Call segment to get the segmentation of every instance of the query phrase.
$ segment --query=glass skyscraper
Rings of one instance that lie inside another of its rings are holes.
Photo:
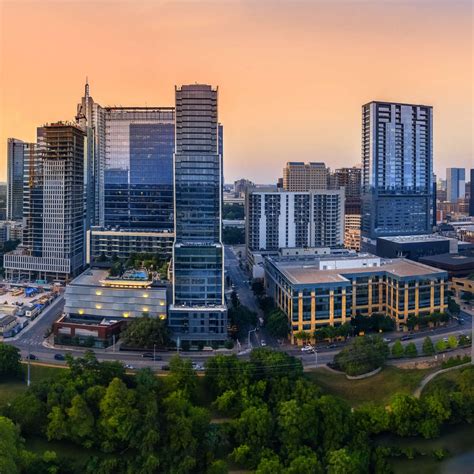
[[[364,250],[374,251],[377,237],[387,236],[424,234],[432,232],[432,192],[433,160],[432,141],[433,119],[431,106],[381,102],[370,102],[362,107],[362,206],[361,243]]]
[[[227,336],[227,311],[225,305],[223,279],[224,262],[221,227],[223,172],[221,127],[218,123],[218,91],[210,86],[197,84],[183,86],[176,89],[176,145],[174,158],[175,242],[173,250],[173,301],[169,313],[169,325],[175,337],[179,336],[181,340],[194,341],[212,341],[225,340]]]
[[[23,182],[25,150],[27,144],[23,141],[12,138],[8,138],[7,161],[7,210],[6,214],[7,220],[21,220],[23,216]]]
[[[105,108],[105,144],[104,197],[104,226],[116,226],[122,229],[141,230],[172,231],[174,226],[173,215],[173,157],[175,136],[174,108]]]
[[[119,228],[123,231],[172,231],[174,226],[173,209],[173,160],[175,133],[174,107],[103,107],[96,103],[90,95],[89,84],[86,83],[84,96],[78,106],[76,119],[87,135],[87,146],[85,168],[86,229],[93,225]]]
[[[446,173],[446,181],[447,197],[447,201],[451,202],[456,203],[458,199],[465,197],[465,168],[447,168]]]

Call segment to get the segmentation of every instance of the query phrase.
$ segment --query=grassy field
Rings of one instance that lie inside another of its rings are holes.
[[[459,376],[461,372],[464,368],[459,368],[458,370],[454,370],[447,372],[441,374],[437,376],[426,385],[423,390],[422,396],[427,396],[438,390],[446,391],[448,392],[452,390],[458,382]]]
[[[323,389],[324,392],[341,397],[354,407],[370,401],[387,405],[392,395],[398,392],[412,394],[419,383],[432,369],[401,369],[391,366],[387,366],[380,373],[366,379],[358,380],[348,380],[343,374],[337,374],[323,368],[308,372],[307,376]]]
[[[14,398],[25,391],[27,390],[26,379],[26,365],[23,366],[24,372],[24,378],[11,379],[4,381],[0,381],[0,407],[10,402]],[[46,378],[53,377],[61,371],[66,369],[50,367],[31,365],[31,370],[30,374],[32,383],[40,381]]]

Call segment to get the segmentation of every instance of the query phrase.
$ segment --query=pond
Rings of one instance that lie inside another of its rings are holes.
[[[430,453],[424,456],[418,456],[412,460],[401,457],[392,458],[391,463],[396,474],[472,474],[474,470],[474,425],[460,425],[456,426],[449,426],[445,428],[443,435],[435,439],[426,439],[417,437],[409,438],[402,438],[390,435],[379,437],[379,444],[395,446],[402,448],[410,447],[415,448],[423,452]],[[444,448],[449,451],[449,456],[442,461],[435,460],[431,454],[432,450]]]

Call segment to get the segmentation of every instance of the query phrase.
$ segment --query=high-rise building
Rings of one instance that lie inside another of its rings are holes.
[[[469,189],[470,187],[469,206],[469,216],[474,216],[474,169],[470,169],[470,184]]]
[[[91,224],[133,231],[172,231],[174,226],[173,211],[173,158],[175,134],[174,107],[102,107],[94,101],[90,95],[89,86],[86,82],[85,93],[78,107],[76,119],[87,135],[87,147],[85,168],[86,194],[87,208],[94,210],[88,220]]]
[[[26,145],[23,141],[12,138],[8,138],[7,161],[7,207],[6,218],[9,220],[21,220],[23,215],[23,172],[25,149]]]
[[[377,237],[386,236],[427,234],[432,232],[432,177],[433,173],[432,134],[432,106],[379,102],[371,102],[362,106],[362,204],[361,243],[364,250],[375,251]]]
[[[227,310],[224,297],[224,256],[221,232],[222,197],[223,181],[223,165],[219,134],[220,128],[218,122],[218,91],[207,85],[195,84],[176,87],[176,139],[174,161],[175,237],[173,252],[173,301],[169,311],[169,326],[175,337],[183,341],[221,341],[227,339]]]
[[[344,168],[336,169],[331,175],[331,180],[332,184],[330,188],[337,189],[344,187],[345,193],[345,214],[361,214],[361,167],[353,167],[351,168]]]
[[[328,170],[325,164],[320,162],[312,162],[308,163],[300,162],[288,162],[283,171],[283,188],[285,191],[298,192],[305,192],[313,190],[327,189],[328,177]]]
[[[450,202],[457,202],[457,199],[464,198],[465,194],[465,168],[447,168],[446,172],[447,190],[447,200]]]
[[[261,253],[276,252],[283,248],[304,248],[327,247],[333,248],[342,246],[344,241],[344,190],[324,190],[305,192],[290,192],[260,191],[256,190],[248,193],[246,197],[246,242],[248,259],[252,263],[252,253],[256,252]]]
[[[27,148],[25,155],[24,208],[24,239],[23,246],[4,256],[4,265],[8,278],[21,277],[45,279],[66,280],[80,271],[84,264],[84,131],[75,125],[61,122],[44,126],[38,130],[38,144]]]

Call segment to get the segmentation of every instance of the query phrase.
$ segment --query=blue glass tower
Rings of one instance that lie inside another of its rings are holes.
[[[432,232],[432,190],[433,162],[432,139],[433,122],[431,106],[381,102],[370,102],[362,107],[362,203],[361,242],[363,250],[374,251],[377,237],[389,236],[426,234]]]
[[[105,143],[104,200],[104,225],[118,227],[124,230],[172,231],[174,226],[173,215],[173,157],[175,137],[174,114],[173,108],[105,108]]]
[[[223,278],[224,260],[221,234],[222,190],[223,181],[222,164],[222,137],[218,134],[222,129],[218,123],[218,91],[210,86],[194,84],[176,88],[176,144],[174,160],[175,238],[173,253],[173,301],[169,313],[169,325],[175,337],[179,336],[181,340],[194,341],[218,341],[227,339],[227,314],[223,290]]]

